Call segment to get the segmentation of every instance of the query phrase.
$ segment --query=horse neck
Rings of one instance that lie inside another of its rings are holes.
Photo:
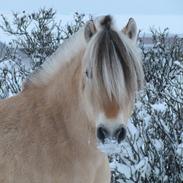
[[[80,96],[81,76],[81,60],[83,53],[82,51],[79,56],[72,58],[72,60],[63,66],[59,71],[48,84],[47,89],[47,98],[49,105],[53,105],[53,112],[58,114],[56,120],[64,124],[69,139],[75,142],[80,143],[87,146],[92,144],[95,145],[95,130],[92,126],[87,116],[84,112],[83,107],[81,100],[82,100],[82,96]]]

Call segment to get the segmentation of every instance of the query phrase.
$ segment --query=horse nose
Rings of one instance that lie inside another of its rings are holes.
[[[103,143],[104,143],[106,139],[110,139],[109,140],[111,139],[117,141],[118,143],[122,143],[120,142],[125,139],[126,135],[126,128],[122,125],[121,125],[118,127],[113,129],[109,129],[103,125],[102,125],[98,127],[97,130],[97,136],[99,140]]]
[[[99,140],[103,143],[104,143],[106,138],[108,138],[110,134],[108,130],[106,130],[108,129],[103,126],[99,126],[97,129],[97,136]]]
[[[126,135],[126,129],[122,126],[120,126],[120,127],[116,129],[114,133],[114,138],[119,142],[117,143],[121,143],[121,141],[125,139]]]

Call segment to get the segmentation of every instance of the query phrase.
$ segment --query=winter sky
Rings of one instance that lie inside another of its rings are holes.
[[[50,7],[54,8],[57,11],[58,17],[63,19],[63,23],[65,23],[72,20],[73,13],[77,11],[81,13],[90,14],[94,15],[94,16],[106,14],[110,14],[116,17],[116,23],[118,27],[122,27],[127,22],[128,18],[133,17],[136,21],[139,28],[144,32],[149,32],[149,27],[153,27],[163,29],[169,27],[171,33],[178,34],[183,34],[183,0],[122,0],[69,0],[65,1],[57,0],[1,0],[0,10],[0,14],[4,14],[10,17],[11,11],[17,12],[21,12],[25,10],[30,12],[35,11],[43,7],[49,8]],[[2,37],[0,34],[0,41]]]

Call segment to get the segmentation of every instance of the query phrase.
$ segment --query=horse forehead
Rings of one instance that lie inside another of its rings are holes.
[[[126,124],[126,121],[125,116],[123,112],[124,111],[119,111],[117,115],[116,116],[112,118],[110,116],[110,118],[107,116],[106,115],[104,112],[99,113],[97,119],[97,124],[103,124],[103,123],[111,125],[116,124],[122,124],[120,123]]]
[[[127,122],[129,117],[130,117],[131,113],[131,111],[132,109],[130,104],[126,103],[126,105],[121,108],[119,106],[116,102],[109,102],[111,103],[106,103],[103,107],[98,114],[97,119],[99,123],[106,123],[106,122],[111,124],[114,123],[118,124],[119,122],[120,124],[122,123],[126,125]]]
[[[106,103],[104,106],[104,112],[106,117],[109,118],[115,118],[119,115],[120,111],[119,105],[115,102],[109,102],[111,103]]]

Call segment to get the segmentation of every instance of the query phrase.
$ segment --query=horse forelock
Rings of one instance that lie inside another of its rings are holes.
[[[97,33],[95,34],[93,38],[88,45],[86,49],[85,58],[86,69],[91,71],[93,77],[92,78],[90,83],[95,89],[98,96],[98,101],[101,103],[106,103],[106,98],[113,102],[115,101],[119,106],[121,108],[123,108],[129,100],[133,100],[135,95],[136,91],[142,87],[143,79],[143,72],[141,64],[141,56],[138,47],[132,43],[130,39],[125,36],[122,32],[117,32],[112,26],[112,20],[110,16],[106,16],[102,22],[101,20],[101,25],[102,29]]]

